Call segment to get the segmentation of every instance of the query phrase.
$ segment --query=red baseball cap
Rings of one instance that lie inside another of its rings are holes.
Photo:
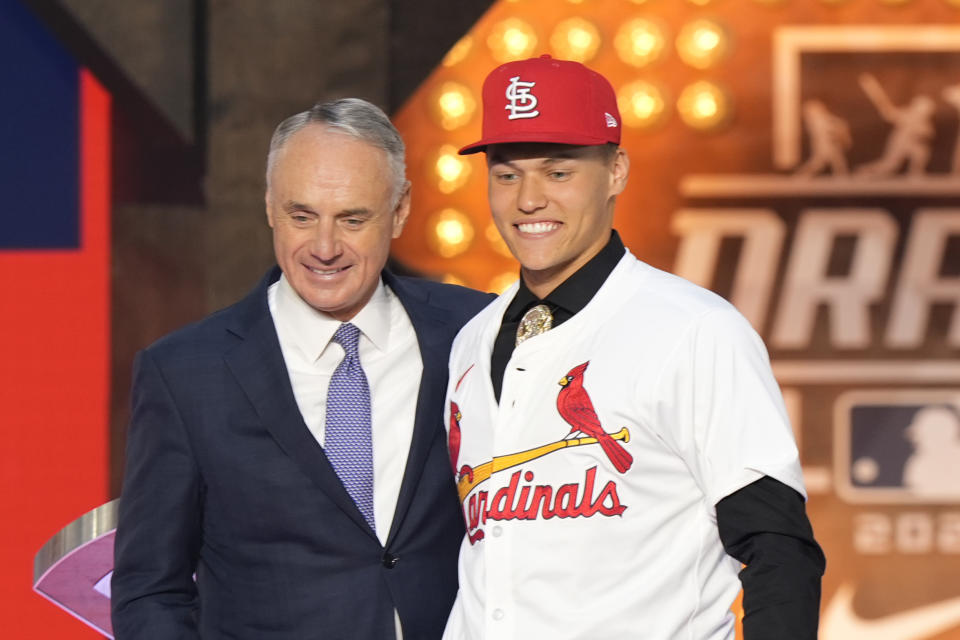
[[[482,93],[483,105],[482,139],[459,150],[461,156],[482,151],[490,144],[525,142],[536,142],[580,145],[619,144],[621,136],[621,120],[614,91],[607,79],[577,62],[554,59],[547,54],[540,57],[506,63],[493,70],[485,80]]]

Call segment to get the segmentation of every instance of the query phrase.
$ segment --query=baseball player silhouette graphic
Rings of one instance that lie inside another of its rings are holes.
[[[821,100],[807,100],[803,107],[803,118],[808,132],[811,151],[810,157],[794,174],[799,177],[811,178],[827,167],[836,176],[845,176],[850,174],[844,151],[852,145],[850,128],[847,122],[831,113]]]
[[[924,174],[930,155],[930,140],[934,132],[932,121],[936,106],[932,99],[924,95],[917,95],[904,107],[895,106],[876,78],[870,74],[862,74],[859,79],[860,85],[883,119],[892,125],[892,129],[888,136],[883,153],[880,158],[857,167],[856,174],[874,177],[887,177],[896,173],[905,161],[907,165],[907,175],[918,176]]]

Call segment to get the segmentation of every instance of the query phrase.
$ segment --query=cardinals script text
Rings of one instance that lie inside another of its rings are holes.
[[[596,492],[596,476],[597,466],[587,469],[583,482],[563,484],[558,487],[545,484],[540,485],[534,484],[535,474],[529,470],[517,470],[511,476],[508,486],[499,488],[491,499],[487,490],[473,492],[464,503],[464,511],[470,543],[474,544],[484,538],[484,526],[488,520],[527,520],[603,516],[619,516],[628,508],[620,502],[615,481],[608,481],[600,490]]]

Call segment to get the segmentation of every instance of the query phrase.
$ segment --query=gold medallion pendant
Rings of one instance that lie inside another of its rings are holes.
[[[526,312],[521,320],[517,330],[516,337],[515,346],[529,338],[547,331],[551,329],[553,320],[552,314],[549,308],[544,304],[539,304]]]

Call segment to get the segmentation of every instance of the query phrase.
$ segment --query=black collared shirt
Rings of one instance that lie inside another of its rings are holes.
[[[521,278],[518,291],[504,313],[502,323],[494,344],[491,359],[491,378],[495,396],[499,402],[505,369],[514,349],[517,328],[524,314],[531,308],[539,304],[546,304],[551,310],[553,317],[552,327],[556,327],[571,318],[588,304],[624,255],[625,248],[617,232],[613,230],[607,244],[592,258],[578,270],[541,300],[532,293]]]
[[[727,553],[747,566],[739,575],[744,588],[743,606],[744,610],[743,628],[745,640],[775,639],[780,640],[809,640],[817,637],[821,582],[825,566],[825,558],[813,535],[802,496],[788,486],[767,475],[721,500],[716,506],[719,536]],[[561,324],[583,309],[595,295],[622,257],[625,249],[617,232],[613,230],[609,241],[601,251],[542,300],[538,299],[521,280],[518,292],[505,311],[491,357],[491,377],[496,397],[499,402],[505,369],[514,349],[516,330],[525,312],[537,304],[547,304],[553,314],[553,327]]]

